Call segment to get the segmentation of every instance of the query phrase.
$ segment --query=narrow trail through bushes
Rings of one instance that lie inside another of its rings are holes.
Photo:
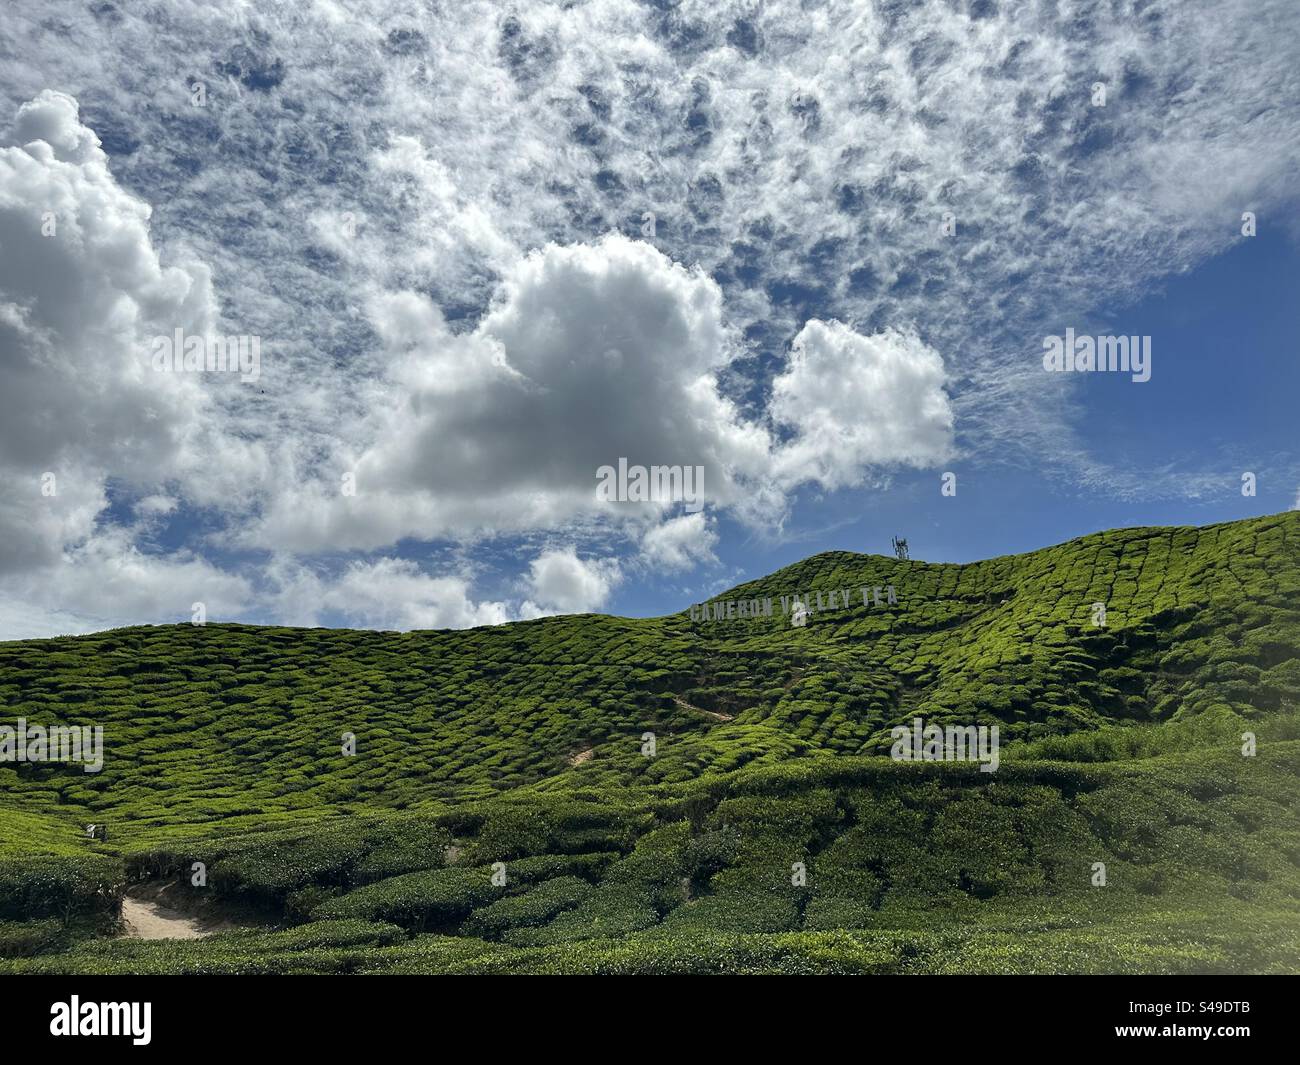
[[[719,721],[728,722],[734,719],[733,715],[707,710],[694,706],[677,696],[672,696],[674,702],[686,709],[709,717]]]

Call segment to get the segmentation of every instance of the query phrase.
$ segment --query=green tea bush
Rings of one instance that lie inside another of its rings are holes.
[[[117,909],[122,892],[124,870],[119,860],[103,855],[88,854],[80,857],[37,856],[21,861],[10,859],[0,860],[0,919],[23,920],[56,917],[66,922],[79,915],[108,915]]]
[[[462,928],[464,934],[480,938],[497,938],[510,929],[528,927],[544,924],[561,911],[573,909],[594,890],[590,884],[574,876],[566,876],[547,880],[530,888],[522,894],[501,899],[474,911]]]
[[[0,958],[16,958],[32,956],[50,950],[64,942],[64,927],[58,919],[50,919],[21,922],[0,921]]]
[[[356,883],[368,883],[409,872],[440,867],[445,864],[446,852],[453,842],[453,837],[448,830],[429,819],[420,818],[400,821],[384,827],[371,841],[372,845],[351,870],[351,882]]]
[[[350,919],[380,920],[419,930],[459,924],[476,906],[485,905],[502,891],[491,884],[491,869],[455,867],[407,874],[359,887],[341,898],[329,901],[312,913],[313,920]]]
[[[505,932],[502,938],[506,943],[517,946],[540,946],[622,936],[651,927],[659,921],[660,916],[652,891],[642,886],[602,886],[583,899],[575,908],[560,913],[541,928],[515,927]]]

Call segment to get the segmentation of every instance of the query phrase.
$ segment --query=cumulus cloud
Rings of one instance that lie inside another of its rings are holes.
[[[646,506],[598,501],[595,490],[599,467],[618,464],[703,468],[704,502],[758,520],[780,512],[786,491],[808,480],[833,488],[859,481],[863,466],[934,461],[946,454],[952,432],[941,358],[913,335],[860,336],[840,323],[810,322],[796,339],[789,370],[775,381],[772,416],[796,427],[795,439],[774,451],[774,436],[762,421],[748,418],[719,389],[718,374],[736,355],[718,284],[698,270],[688,270],[644,242],[610,234],[594,244],[550,245],[515,262],[499,288],[491,310],[471,333],[452,333],[429,298],[409,292],[378,296],[370,306],[373,325],[392,356],[386,392],[357,433],[370,442],[355,455],[339,456],[330,472],[354,471],[357,495],[349,497],[324,480],[276,498],[258,535],[260,543],[280,549],[375,548],[408,536],[462,537],[558,527],[573,521],[644,521]],[[674,500],[660,500],[652,509],[671,509]]]
[[[555,614],[571,614],[591,612],[604,605],[622,577],[621,567],[615,559],[580,559],[574,547],[546,549],[530,563],[528,586],[530,596],[521,607],[521,616],[529,618]]]
[[[503,602],[476,602],[471,597],[469,580],[460,576],[434,576],[427,574],[412,559],[384,558],[352,561],[339,574],[322,576],[290,558],[276,558],[266,569],[273,590],[269,598],[277,615],[292,624],[317,625],[342,617],[353,626],[397,630],[460,628],[497,624],[509,620],[509,610]]]
[[[134,545],[130,529],[116,528],[102,531],[65,552],[58,565],[0,577],[0,605],[0,632],[0,639],[78,633],[142,623],[172,623],[192,620],[194,603],[202,603],[209,621],[236,620],[251,608],[254,594],[247,579],[224,571],[187,550],[163,556],[145,554]],[[13,604],[27,604],[23,612]]]
[[[788,369],[774,380],[770,410],[774,421],[794,428],[794,436],[777,451],[777,469],[781,480],[789,485],[814,480],[829,490],[857,484],[869,467],[892,465],[928,466],[947,460],[952,450],[953,415],[944,389],[945,371],[942,357],[914,334],[891,329],[872,336],[861,336],[838,321],[827,322],[810,321],[794,339]]]
[[[651,528],[644,535],[641,542],[642,557],[655,569],[671,572],[687,570],[701,564],[716,562],[714,551],[718,541],[714,520],[704,512],[678,516]]]
[[[193,259],[165,267],[150,237],[150,206],[118,185],[97,135],[80,120],[77,102],[66,94],[45,90],[19,108],[0,153],[0,475],[10,487],[0,499],[0,594],[29,604],[25,624],[10,610],[11,635],[71,631],[137,622],[188,618],[192,601],[203,601],[230,617],[249,607],[248,585],[184,546],[166,557],[142,552],[134,537],[142,527],[99,525],[110,503],[109,485],[149,489],[182,479],[191,498],[228,504],[240,494],[228,482],[250,454],[250,442],[227,437],[198,375],[156,372],[151,363],[151,337],[174,334],[210,335],[218,317],[209,270]],[[175,509],[177,501],[155,491],[136,505],[146,525]]]
[[[48,90],[20,108],[8,138],[14,143],[0,149],[0,360],[0,467],[18,491],[0,506],[0,572],[57,558],[63,546],[87,537],[105,500],[104,485],[109,475],[158,484],[193,460],[189,432],[200,416],[204,395],[192,377],[152,372],[148,357],[147,338],[178,327],[204,333],[212,326],[213,306],[209,274],[201,265],[162,267],[148,235],[149,206],[117,186],[95,134],[80,122],[75,99]]]
[[[357,433],[368,441],[353,460],[357,497],[343,497],[329,484],[315,484],[275,501],[259,534],[265,543],[290,548],[376,547],[404,536],[468,536],[554,527],[569,521],[596,518],[603,508],[596,498],[597,469],[622,457],[635,464],[704,466],[710,502],[726,502],[744,495],[743,480],[762,471],[769,443],[765,429],[742,420],[735,406],[719,394],[714,373],[730,359],[720,290],[704,273],[678,265],[646,243],[611,234],[594,245],[549,246],[518,260],[502,282],[492,309],[472,332],[455,334],[429,299],[409,292],[380,296],[369,306],[374,326],[391,356],[386,393]]]

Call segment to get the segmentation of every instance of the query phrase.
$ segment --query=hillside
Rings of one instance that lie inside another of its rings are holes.
[[[936,971],[949,965],[998,972],[1069,963],[1083,970],[1300,970],[1300,512],[1207,527],[1118,530],[966,566],[827,552],[717,597],[773,601],[773,614],[695,621],[683,613],[641,621],[588,614],[465,631],[397,633],[208,625],[131,628],[82,637],[0,643],[0,723],[95,724],[104,728],[101,773],[59,764],[0,764],[0,954],[38,954],[8,967],[130,971]],[[96,941],[127,881],[178,877],[187,889],[255,904],[287,925],[176,945]],[[1000,726],[1004,760],[996,774],[966,764],[903,764],[888,759],[890,726],[925,721]],[[781,611],[780,596],[824,598],[803,628]],[[189,889],[189,867],[203,860],[211,873],[207,889]],[[89,821],[109,825],[105,843],[80,837]],[[1093,863],[1106,862],[1108,886],[1092,886]],[[1257,736],[1258,754],[1242,757],[1242,733]],[[493,884],[491,862],[506,862],[507,884]]]

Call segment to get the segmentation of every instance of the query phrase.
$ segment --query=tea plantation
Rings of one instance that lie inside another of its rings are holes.
[[[838,552],[819,555],[718,597],[775,602],[772,612],[710,620],[569,616],[466,631],[389,633],[213,624],[130,628],[90,636],[0,643],[0,723],[102,725],[105,749],[102,772],[67,763],[0,763],[0,973],[1300,972],[1300,511],[1205,528],[1138,528],[1091,535],[1051,549],[961,566]],[[114,938],[124,891],[162,881],[196,906],[234,905],[262,916],[266,926],[181,942]],[[996,773],[969,763],[892,761],[890,729],[919,717],[928,723],[998,726],[1003,750]],[[779,600],[799,593],[815,606],[804,627],[794,627]],[[86,838],[87,823],[108,825],[107,840]]]

